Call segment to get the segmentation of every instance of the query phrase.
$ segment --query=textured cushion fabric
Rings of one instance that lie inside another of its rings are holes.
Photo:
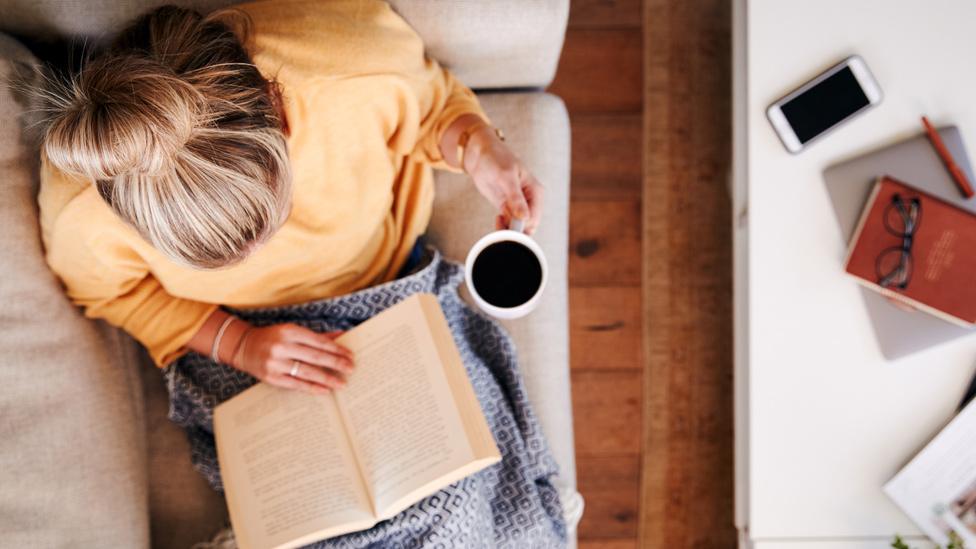
[[[151,546],[156,549],[185,549],[200,541],[209,539],[227,520],[228,513],[224,498],[213,490],[203,477],[192,468],[189,443],[182,430],[168,419],[169,403],[164,379],[159,368],[155,366],[148,353],[141,349],[138,368],[142,375],[145,392],[149,463],[149,513],[151,524]]]
[[[151,8],[169,4],[195,8],[204,12],[239,2],[235,0],[0,0],[0,31],[17,35],[34,37],[75,36],[98,40],[111,35],[121,26]]]
[[[392,0],[391,4],[423,37],[428,53],[453,71],[463,83],[476,89],[531,87],[545,88],[553,80],[562,46],[569,12],[569,0]]]
[[[0,217],[4,224],[0,236],[0,304],[0,471],[0,545],[7,547],[147,547],[149,534],[144,434],[140,383],[133,368],[133,340],[106,324],[86,319],[66,298],[61,287],[44,262],[39,235],[35,197],[37,152],[23,141],[17,121],[23,110],[5,85],[0,87]],[[30,62],[30,54],[10,37],[0,35],[0,81],[11,75],[13,59]]]
[[[545,87],[553,78],[562,44],[569,11],[569,0],[391,0],[391,4],[423,37],[429,54],[453,70],[462,82],[473,88],[528,87]],[[0,0],[0,31],[32,36],[68,35],[101,38],[112,34],[114,30],[150,8],[169,3],[206,11],[241,2],[231,0]]]
[[[575,487],[575,472],[569,380],[568,349],[567,273],[569,177],[569,122],[563,103],[555,96],[536,93],[495,94],[479,95],[488,116],[505,131],[508,142],[546,187],[543,221],[535,237],[547,255],[550,276],[545,295],[538,309],[525,318],[503,322],[515,339],[528,393],[561,469],[561,484],[571,489]],[[152,503],[153,547],[165,549],[183,547],[216,531],[226,515],[223,501],[213,497],[201,476],[191,468],[187,444],[183,432],[167,420],[167,395],[160,373],[144,355],[142,368],[145,382],[150,442],[150,490]],[[447,257],[461,261],[477,239],[493,229],[494,211],[465,176],[437,170],[434,212],[428,235]],[[178,524],[182,532],[172,531]]]

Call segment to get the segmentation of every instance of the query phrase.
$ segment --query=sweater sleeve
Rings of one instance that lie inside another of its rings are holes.
[[[86,317],[95,319],[100,318],[126,331],[146,347],[156,365],[161,368],[190,350],[185,346],[219,305],[174,297],[165,290],[139,255],[125,244],[123,239],[112,233],[115,227],[105,227],[96,216],[86,224],[79,224],[69,203],[66,213],[61,215],[49,229],[46,245],[46,261],[63,285],[70,300],[76,305],[81,306]]]
[[[147,273],[142,279],[128,282],[119,288],[121,292],[82,297],[73,297],[76,303],[85,306],[85,316],[92,318],[103,318],[108,322],[125,330],[145,346],[156,365],[161,368],[190,351],[186,344],[195,334],[219,305],[178,298],[169,295],[153,275]],[[82,292],[74,291],[68,295],[83,296]]]
[[[93,271],[94,264],[81,265],[76,261],[80,254],[61,251],[51,254],[51,264],[66,287],[67,296],[76,304],[83,307],[85,316],[91,318],[101,318],[113,325],[123,329],[145,346],[156,365],[161,368],[190,351],[185,345],[194,336],[218,305],[179,298],[169,295],[155,277],[149,271],[139,275],[122,271],[99,262],[98,272]]]
[[[421,104],[430,106],[421,121],[419,137],[413,154],[432,164],[433,167],[459,173],[463,172],[461,168],[448,165],[440,149],[440,141],[447,128],[459,117],[466,114],[474,114],[491,124],[490,119],[483,109],[475,93],[460,81],[447,69],[439,65],[435,60],[427,59],[424,64],[425,68],[423,76],[427,90],[421,93]]]

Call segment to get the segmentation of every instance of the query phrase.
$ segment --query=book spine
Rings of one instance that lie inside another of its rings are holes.
[[[848,272],[847,274],[858,282],[863,286],[872,290],[886,297],[900,302],[910,307],[937,317],[956,325],[966,328],[973,328],[976,323],[960,318],[928,305],[907,296],[883,287],[873,282]]]

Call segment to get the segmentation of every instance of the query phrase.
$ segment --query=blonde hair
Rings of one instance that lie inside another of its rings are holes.
[[[67,79],[48,78],[44,94],[45,130],[41,146],[52,164],[61,170],[95,180],[99,194],[121,218],[170,259],[195,268],[216,268],[238,263],[282,225],[290,212],[291,178],[285,140],[275,99],[280,99],[274,84],[262,77],[241,45],[248,25],[239,12],[227,9],[207,17],[190,10],[168,6],[147,13],[123,31],[106,51],[87,62],[79,73]]]

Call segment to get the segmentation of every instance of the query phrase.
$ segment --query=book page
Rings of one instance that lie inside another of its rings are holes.
[[[918,454],[890,481],[884,486],[884,491],[932,540],[941,545],[949,543],[949,533],[954,530],[968,547],[976,545],[976,446],[972,443],[976,435],[976,402],[971,402]]]
[[[260,383],[217,407],[214,420],[219,460],[232,524],[241,548],[296,547],[324,537],[369,527],[375,522],[374,513],[340,418],[334,395],[311,395]]]
[[[481,459],[487,458],[490,464],[500,460],[501,456],[492,433],[486,422],[483,410],[475,394],[463,362],[440,306],[436,299],[422,300],[422,304],[433,341],[437,349],[443,371],[456,401],[460,415],[476,458]]]
[[[380,518],[391,516],[413,502],[400,501],[410,493],[417,499],[427,494],[416,494],[417,488],[424,487],[432,492],[439,488],[437,481],[469,465],[475,458],[453,397],[440,365],[437,352],[428,329],[419,296],[413,296],[343,335],[337,340],[355,353],[355,370],[348,378],[348,385],[336,394],[356,454]]]

